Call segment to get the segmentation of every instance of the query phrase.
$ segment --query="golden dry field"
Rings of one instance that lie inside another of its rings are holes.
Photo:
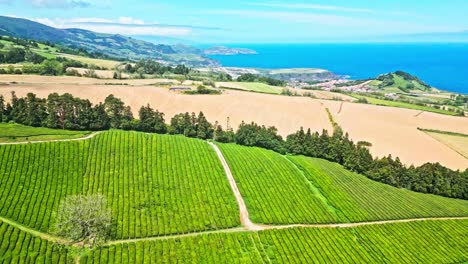
[[[427,135],[428,134],[440,142],[446,145],[454,150],[463,156],[468,159],[468,136],[462,136],[445,134],[441,133],[431,132],[427,132]]]

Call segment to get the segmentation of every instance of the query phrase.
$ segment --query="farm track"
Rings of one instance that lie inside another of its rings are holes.
[[[351,228],[363,226],[392,224],[417,222],[434,221],[468,220],[468,217],[441,217],[439,218],[424,218],[406,219],[363,222],[336,224],[302,224],[280,225],[256,225],[262,228],[259,230],[252,230],[245,227],[231,228],[208,231],[197,232],[181,234],[167,235],[132,239],[114,240],[109,241],[104,244],[106,246],[139,242],[173,239],[203,235],[226,233],[238,233],[255,232],[267,230],[281,230],[295,228],[326,228],[330,229],[337,228]],[[0,216],[0,221],[17,228],[24,232],[48,241],[60,244],[69,245],[70,242],[59,237],[30,228],[24,226],[12,220]]]
[[[99,131],[101,132],[97,132],[91,133],[91,134],[84,137],[71,139],[67,139],[51,140],[32,141],[18,142],[12,142],[0,143],[0,145],[13,145],[32,144],[44,143],[57,142],[64,142],[77,141],[81,141],[90,139],[103,132],[104,131]]]
[[[212,146],[216,153],[223,167],[229,182],[232,190],[236,198],[236,200],[239,206],[240,212],[240,219],[242,224],[247,230],[256,231],[265,229],[263,226],[257,225],[250,220],[248,211],[242,196],[237,186],[236,182],[230,169],[222,153],[218,147],[212,142],[207,143]]]
[[[253,223],[250,219],[248,211],[242,196],[238,188],[232,173],[220,149],[212,142],[207,143],[212,146],[216,153],[222,164],[229,182],[232,190],[235,195],[240,211],[241,227],[221,229],[217,230],[196,232],[180,234],[157,236],[141,238],[117,240],[108,241],[105,245],[107,246],[119,244],[124,244],[137,242],[163,240],[197,236],[202,235],[225,233],[235,233],[256,232],[266,230],[278,230],[294,228],[352,228],[361,226],[380,225],[415,222],[434,221],[468,220],[468,216],[464,217],[443,217],[402,219],[375,221],[348,223],[316,224],[301,224],[279,225],[262,225]],[[70,245],[70,242],[62,238],[30,228],[10,219],[0,216],[0,221],[17,228],[24,232],[45,240],[59,244]],[[0,145],[12,145],[36,143],[59,142],[87,140],[92,138],[102,132],[96,132],[85,137],[77,139],[51,140],[47,141],[22,142],[6,143],[1,143]]]
[[[27,233],[45,240],[56,243],[65,244],[69,243],[69,241],[59,237],[45,233],[36,230],[25,226],[12,220],[5,218],[0,216],[0,221],[19,229],[20,230]]]

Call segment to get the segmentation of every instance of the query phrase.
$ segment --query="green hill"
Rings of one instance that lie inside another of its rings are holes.
[[[432,87],[421,80],[417,77],[405,72],[401,71],[395,71],[397,72],[385,74],[378,76],[375,80],[370,83],[370,85],[376,88],[389,90],[393,89],[398,90],[405,92],[410,92],[414,90],[425,91],[431,91]]]
[[[79,29],[58,29],[25,19],[0,16],[0,35],[10,36],[19,38],[50,42],[50,43],[63,45],[75,49],[84,49],[90,52],[96,52],[105,54],[112,57],[122,58],[132,60],[148,59],[165,60],[172,62],[172,56],[179,54],[172,46],[152,43],[117,34],[105,34]],[[212,60],[201,56],[193,55],[197,58],[188,62],[196,65],[205,66],[217,64]]]
[[[466,249],[468,245],[468,219],[438,219],[417,221],[413,218],[468,216],[468,201],[417,193],[374,182],[363,176],[350,172],[331,162],[298,156],[284,156],[268,150],[228,144],[219,144],[253,221],[270,224],[267,229],[255,231],[241,226],[241,212],[220,160],[213,148],[205,141],[178,136],[118,131],[103,132],[88,140],[14,145],[0,145],[0,250],[0,263],[69,263],[74,260],[83,263],[322,263],[461,263],[468,260]],[[106,242],[98,247],[77,249],[79,245],[70,246],[58,237],[51,236],[51,227],[56,218],[55,211],[62,199],[74,194],[101,194],[106,196],[113,222]],[[413,219],[409,222],[345,224],[331,227],[326,223],[349,223],[396,219]],[[277,224],[323,224],[311,226],[277,226]]]
[[[83,141],[0,146],[0,216],[8,218],[35,229],[48,232],[53,222],[53,212],[64,197],[74,194],[84,194],[99,193],[105,195],[109,201],[116,224],[113,237],[118,238],[132,238],[221,229],[239,226],[238,208],[221,165],[214,152],[205,142],[177,136],[147,135],[143,133],[121,132],[105,132],[89,140]]]
[[[353,222],[430,217],[455,216],[468,216],[468,201],[452,199],[438,196],[413,192],[373,181],[364,176],[347,171],[340,165],[323,160],[296,156],[286,157],[272,151],[229,144],[219,144],[236,180],[254,222],[268,224],[289,224]]]

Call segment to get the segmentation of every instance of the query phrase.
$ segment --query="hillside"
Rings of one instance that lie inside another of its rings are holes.
[[[431,86],[425,83],[417,77],[405,72],[401,71],[395,71],[397,72],[385,74],[378,76],[375,80],[370,83],[370,85],[378,89],[389,90],[393,88],[402,92],[412,92],[413,90],[420,91],[429,92],[433,89]]]
[[[270,151],[227,144],[219,144],[227,161],[226,165],[207,142],[187,137],[116,131],[101,132],[89,140],[16,145],[0,145],[0,201],[0,260],[8,262],[43,261],[63,264],[72,259],[85,263],[199,262],[208,263],[231,263],[237,260],[252,263],[277,262],[300,263],[310,260],[320,263],[329,261],[342,263],[399,262],[462,262],[468,259],[465,249],[468,244],[466,218],[450,218],[454,216],[468,216],[468,201],[458,200],[406,191],[373,182],[362,176],[351,173],[336,164],[316,159],[283,156]],[[66,196],[81,194],[101,193],[107,197],[114,224],[107,240],[101,247],[77,250],[61,238],[53,235],[51,227],[55,220],[55,209]],[[244,226],[240,224],[250,212],[255,223],[271,223],[267,225]],[[230,180],[231,175],[235,178],[234,185],[239,186],[241,197],[237,196]],[[244,200],[249,212],[244,212],[242,203],[238,207],[239,199]],[[379,219],[390,219],[386,222],[371,222]],[[425,250],[422,256],[413,249]],[[405,246],[391,247],[386,245],[401,245],[402,240]],[[441,217],[432,220],[422,218]],[[302,225],[278,225],[296,223]],[[326,224],[338,222],[345,224]]]
[[[443,216],[447,215],[458,216],[465,216],[468,212],[468,201],[456,200],[403,190],[370,180],[364,176],[352,173],[344,169],[339,165],[327,161],[297,156],[286,157],[274,152],[262,149],[221,144],[220,147],[228,162],[239,186],[240,191],[247,201],[247,206],[252,216],[252,220],[258,223],[273,224],[326,223],[373,221],[380,220]]]
[[[165,60],[169,62],[173,61],[172,56],[178,53],[169,45],[156,44],[116,34],[105,34],[79,29],[58,29],[25,19],[0,16],[0,31],[1,35],[11,36],[25,39],[29,39],[41,41],[46,41],[51,43],[64,45],[71,48],[75,48],[84,49],[90,52],[99,52],[114,57],[123,58],[133,60],[146,59]],[[193,54],[197,59],[189,61],[195,65],[200,66],[208,66],[217,65],[213,60]]]
[[[53,222],[53,212],[64,197],[80,193],[101,193],[107,196],[117,223],[113,238],[130,238],[213,230],[238,226],[237,208],[220,164],[211,148],[204,142],[181,137],[149,135],[127,132],[108,132],[96,136],[92,140],[54,143],[47,143],[13,146],[0,146],[0,152],[3,157],[0,161],[0,195],[1,207],[0,216],[16,221],[26,226],[46,232],[50,229]],[[31,172],[24,174],[13,168],[23,168]],[[15,195],[11,195],[6,186],[18,191]],[[25,186],[21,185],[23,181],[30,182]]]

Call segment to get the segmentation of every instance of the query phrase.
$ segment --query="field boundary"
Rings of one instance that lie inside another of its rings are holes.
[[[456,152],[456,153],[460,155],[466,159],[468,159],[468,156],[456,149],[450,144],[447,143],[432,135],[431,134],[431,133],[435,134],[452,136],[457,137],[468,137],[468,135],[463,134],[459,133],[442,131],[436,130],[422,129],[418,128],[418,130],[424,133],[428,136],[435,140],[441,144]]]

